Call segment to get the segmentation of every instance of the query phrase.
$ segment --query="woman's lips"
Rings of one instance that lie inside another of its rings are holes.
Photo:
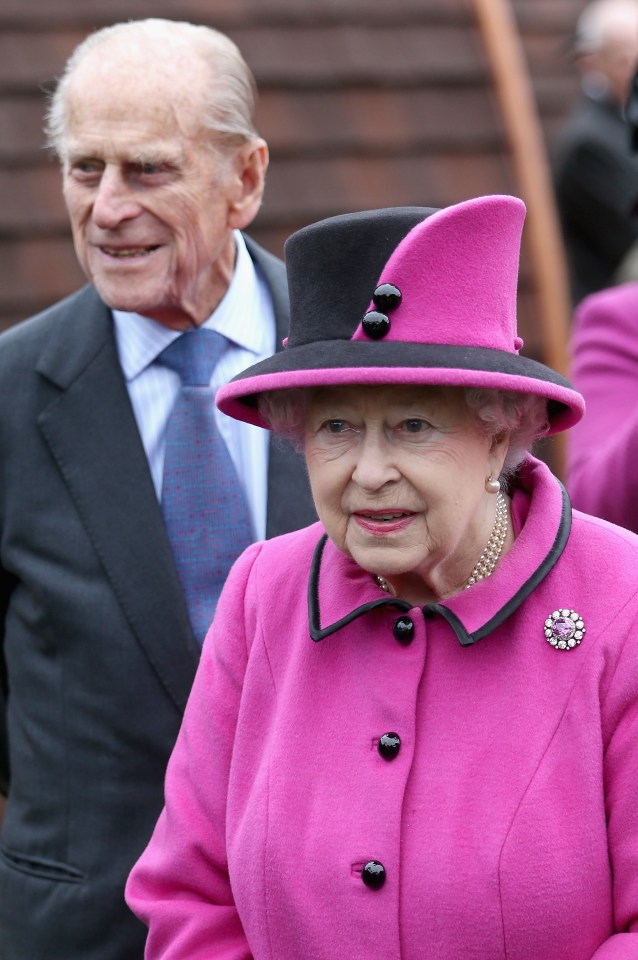
[[[356,511],[352,515],[358,525],[363,529],[377,536],[383,536],[406,528],[417,514],[406,510],[379,510],[377,511]]]

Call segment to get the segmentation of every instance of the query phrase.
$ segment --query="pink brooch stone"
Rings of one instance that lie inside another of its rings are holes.
[[[547,640],[556,650],[570,650],[580,644],[586,631],[583,620],[578,613],[570,609],[560,609],[553,612],[545,621],[544,632]]]

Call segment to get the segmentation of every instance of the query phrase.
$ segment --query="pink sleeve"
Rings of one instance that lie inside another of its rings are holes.
[[[145,960],[250,960],[251,955],[233,900],[228,876],[225,837],[227,788],[238,711],[247,656],[247,643],[244,611],[247,582],[258,548],[256,544],[244,553],[231,572],[220,599],[215,620],[205,642],[200,663],[186,709],[181,730],[168,766],[165,787],[165,806],[147,848],[131,872],[126,889],[126,900],[133,911],[149,928]]]
[[[572,343],[572,362],[571,377],[576,387],[585,396],[586,412],[582,421],[569,431],[566,485],[575,507],[638,532],[638,284],[631,283],[595,294],[585,299],[575,313]]]
[[[607,939],[594,954],[592,960],[635,960],[638,956],[638,623],[627,631],[627,639],[613,668],[607,687],[601,690],[603,724],[605,795],[609,851],[613,880],[614,928],[620,932]]]

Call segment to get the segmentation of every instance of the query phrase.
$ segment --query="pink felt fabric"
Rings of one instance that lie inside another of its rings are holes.
[[[133,871],[127,889],[128,903],[150,927],[147,960],[464,960],[636,960],[638,952],[638,537],[594,518],[575,513],[567,548],[530,597],[476,645],[462,648],[447,620],[412,609],[416,635],[410,646],[400,646],[391,631],[398,612],[386,607],[365,614],[317,644],[309,639],[306,594],[313,551],[322,531],[320,525],[249,548],[236,564],[224,589],[167,775],[166,804],[150,844]],[[544,465],[531,460],[514,498],[513,520],[518,540],[490,579],[445,604],[469,630],[477,630],[513,598],[552,550],[562,517],[560,487]],[[363,603],[383,596],[369,576],[327,543],[317,592],[324,627]],[[551,648],[543,633],[546,616],[562,606],[579,612],[587,625],[582,645],[566,653]],[[370,859],[382,861],[388,874],[384,888],[374,892],[361,883],[361,866]],[[378,737],[392,730],[403,742],[396,760],[382,760],[376,748]]]
[[[496,371],[417,367],[380,367],[340,367],[285,371],[278,373],[252,376],[249,380],[236,380],[223,385],[216,394],[216,404],[222,412],[236,419],[263,427],[267,426],[260,416],[256,407],[247,405],[240,399],[250,393],[258,393],[272,390],[305,387],[345,386],[354,384],[419,385],[425,384],[512,390],[545,397],[566,405],[564,409],[554,415],[547,434],[552,434],[569,428],[582,417],[585,406],[582,397],[575,391],[557,384],[526,376]]]
[[[391,253],[372,289],[387,282],[401,290],[401,304],[388,308],[389,330],[379,339],[372,339],[365,331],[362,318],[350,339],[318,340],[290,348],[273,358],[273,365],[256,364],[217,392],[216,405],[230,417],[266,427],[255,406],[243,401],[261,392],[288,388],[361,384],[438,384],[527,392],[565,405],[565,409],[550,409],[550,434],[568,428],[583,415],[583,398],[566,383],[554,383],[553,371],[517,356],[523,343],[517,333],[517,294],[519,251],[526,206],[516,196],[492,195],[471,199],[436,212],[412,228]],[[291,331],[296,323],[303,328],[304,314],[299,315],[293,298],[291,305]],[[359,317],[344,317],[347,337]],[[329,220],[315,226],[333,239]],[[434,351],[411,350],[411,346],[436,347]],[[403,347],[396,367],[397,345]],[[340,311],[339,299],[329,309]],[[383,220],[380,216],[378,230],[383,231]],[[327,256],[325,270],[332,269]],[[371,299],[369,309],[377,309]]]
[[[439,211],[416,226],[396,248],[380,275],[379,284],[388,283],[395,285],[403,293],[400,305],[391,311],[391,328],[384,341],[424,342],[490,348],[516,353],[522,343],[516,331],[516,299],[520,242],[525,215],[525,204],[516,197],[495,195],[475,198]],[[369,340],[360,323],[352,340]],[[377,309],[371,301],[369,309]]]
[[[568,457],[566,482],[576,507],[638,532],[638,283],[630,283],[595,294],[582,301],[575,315],[572,343],[572,377],[576,386],[585,396],[587,411],[583,421],[568,435]]]

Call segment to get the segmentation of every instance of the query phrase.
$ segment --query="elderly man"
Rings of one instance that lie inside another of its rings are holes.
[[[582,12],[578,20],[574,40],[575,61],[581,75],[582,93],[555,145],[555,185],[557,202],[568,261],[573,300],[576,304],[585,296],[611,284],[624,259],[638,239],[638,218],[636,214],[638,161],[631,151],[629,130],[625,120],[623,108],[638,59],[638,0],[594,0]]]
[[[244,367],[275,352],[287,330],[288,313],[284,266],[241,233],[260,209],[268,150],[253,128],[253,79],[235,44],[214,30],[185,23],[150,20],[116,25],[90,36],[72,55],[49,108],[49,138],[61,159],[64,193],[78,258],[90,285],[0,338],[0,376],[8,402],[0,410],[0,597],[3,643],[1,667],[7,747],[0,759],[8,794],[0,860],[0,954],[6,960],[142,960],[145,930],[124,906],[123,889],[128,870],[143,849],[162,804],[163,777],[219,590],[234,558],[248,541],[291,530],[315,517],[302,464],[294,454],[264,443],[257,428],[242,429],[213,411],[212,390]]]

